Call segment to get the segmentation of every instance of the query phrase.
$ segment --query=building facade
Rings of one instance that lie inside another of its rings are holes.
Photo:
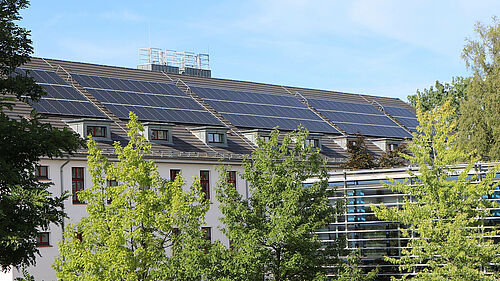
[[[71,129],[84,138],[91,133],[103,152],[113,159],[113,141],[127,142],[126,127],[129,111],[135,112],[145,128],[145,136],[152,145],[150,158],[156,162],[163,177],[170,179],[181,173],[189,187],[197,177],[202,178],[212,204],[207,214],[205,227],[210,227],[211,239],[228,243],[218,228],[220,214],[214,192],[215,184],[218,178],[216,167],[226,163],[232,171],[240,172],[243,158],[255,151],[257,138],[266,138],[275,126],[283,132],[294,130],[300,125],[310,130],[308,143],[319,148],[332,172],[332,185],[339,185],[349,203],[346,214],[320,235],[326,240],[341,236],[348,238],[348,248],[361,248],[363,256],[374,257],[373,263],[379,263],[382,251],[397,252],[400,246],[394,223],[383,223],[385,229],[379,231],[380,225],[368,226],[374,216],[369,211],[368,201],[399,200],[376,185],[383,173],[367,172],[367,181],[373,180],[373,189],[364,184],[362,188],[351,188],[348,179],[336,180],[340,165],[348,159],[347,147],[359,132],[367,138],[368,151],[374,155],[380,155],[393,149],[410,137],[418,124],[414,110],[400,99],[247,82],[185,75],[140,69],[133,69],[38,58],[33,58],[31,62],[19,69],[19,73],[28,73],[49,93],[37,103],[23,104],[19,102],[9,116],[27,116],[34,108],[55,127]],[[56,197],[68,191],[71,195],[65,203],[65,210],[69,216],[64,225],[78,222],[86,214],[85,203],[78,200],[77,192],[91,185],[86,158],[86,150],[82,148],[75,154],[62,159],[42,159],[37,172],[40,180],[52,182],[50,190]],[[39,237],[40,253],[36,266],[28,269],[38,280],[55,280],[55,273],[50,266],[58,252],[58,243],[62,238],[64,227],[53,226],[41,232]],[[244,196],[248,196],[247,184],[236,175],[236,187]],[[14,269],[0,277],[10,281],[21,275]]]

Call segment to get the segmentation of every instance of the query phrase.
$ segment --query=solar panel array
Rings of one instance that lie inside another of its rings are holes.
[[[135,80],[112,78],[107,77],[78,74],[71,74],[74,79],[118,117],[123,119],[127,119],[129,115],[129,111],[133,111],[141,121],[156,121],[208,125],[221,125],[221,122],[203,108],[194,100],[183,92],[173,84]]]
[[[236,126],[241,127],[267,129],[271,129],[277,126],[281,129],[288,130],[293,130],[302,125],[312,132],[334,133],[339,134],[337,130],[324,121],[313,112],[294,97],[284,96],[269,94],[200,87],[192,87],[190,88],[218,112]]]
[[[98,117],[105,118],[106,116],[96,107],[91,103],[79,92],[68,84],[53,71],[27,69],[19,69],[18,71],[25,73],[27,70],[29,76],[33,77],[35,81],[45,89],[47,93],[47,95],[41,98],[39,102],[31,102],[31,104],[36,111],[40,113],[62,115],[85,117]]]
[[[413,112],[406,108],[399,107],[385,106],[384,105],[384,110],[398,121],[409,129],[414,132],[416,132],[416,128],[419,124],[418,120]]]
[[[411,137],[411,135],[380,111],[370,104],[366,104],[347,102],[343,102],[332,100],[311,99],[307,101],[326,117],[337,125],[343,130],[349,134],[353,134],[360,133],[367,136],[388,137],[397,137],[402,138],[407,137]]]

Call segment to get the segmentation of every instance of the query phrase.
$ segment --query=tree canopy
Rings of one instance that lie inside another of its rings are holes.
[[[462,57],[465,61],[468,68],[473,72],[467,92],[467,99],[463,100],[460,106],[460,116],[458,124],[458,133],[461,146],[468,150],[477,149],[483,159],[500,159],[500,20],[494,16],[492,26],[486,26],[480,23],[476,24],[476,34],[478,38],[474,39],[468,39],[463,51]]]
[[[272,131],[269,141],[258,140],[259,148],[244,163],[244,172],[240,175],[249,185],[249,197],[245,198],[222,176],[217,191],[217,196],[222,214],[223,231],[230,241],[230,248],[227,253],[228,258],[225,268],[230,280],[262,280],[266,277],[270,280],[325,280],[326,264],[335,264],[336,248],[331,246],[324,249],[315,232],[333,219],[336,214],[335,206],[330,204],[328,197],[329,193],[325,163],[316,148],[305,145],[308,133],[302,129],[285,136],[281,143],[278,142],[279,131]],[[304,185],[305,180],[315,176],[318,180],[313,183]]]
[[[64,215],[62,207],[64,197],[54,197],[47,190],[51,183],[39,182],[35,174],[35,168],[41,157],[62,157],[63,153],[75,151],[81,144],[79,137],[68,129],[59,130],[46,123],[33,111],[30,116],[14,116],[11,111],[18,102],[37,102],[45,93],[42,87],[36,84],[34,80],[25,73],[17,72],[18,67],[29,61],[29,56],[33,51],[29,31],[16,25],[16,21],[21,19],[19,11],[29,6],[27,0],[6,0],[0,2],[0,41],[0,158],[0,269],[5,270],[12,266],[19,267],[34,264],[37,252],[36,243],[39,231],[48,227],[50,223],[60,223]]]
[[[78,196],[87,203],[88,216],[82,218],[80,222],[69,226],[65,234],[65,240],[59,245],[60,254],[53,266],[56,270],[58,278],[65,280],[167,280],[173,279],[184,280],[200,280],[204,272],[195,270],[200,269],[199,260],[190,259],[204,256],[203,234],[200,228],[209,204],[201,194],[201,188],[198,181],[189,192],[183,190],[184,181],[180,175],[172,182],[160,177],[155,162],[144,159],[150,150],[150,145],[140,133],[144,129],[132,112],[130,118],[128,136],[130,140],[123,148],[119,143],[115,143],[116,163],[107,159],[97,147],[95,142],[90,138],[88,142],[89,153],[88,162],[92,180],[92,188],[81,191]]]
[[[403,236],[409,239],[408,248],[402,248],[402,258],[386,258],[392,263],[399,264],[402,271],[409,273],[415,270],[417,275],[411,280],[499,280],[499,273],[492,264],[499,264],[500,244],[494,242],[491,238],[498,234],[497,230],[488,227],[492,222],[487,218],[491,216],[490,209],[500,207],[497,201],[488,200],[498,189],[498,183],[493,184],[493,179],[500,169],[500,163],[479,178],[475,172],[475,164],[479,159],[474,151],[467,152],[457,145],[457,135],[452,131],[456,124],[451,106],[448,102],[431,112],[426,112],[417,107],[417,114],[420,124],[409,145],[410,155],[404,155],[411,163],[418,166],[418,172],[408,172],[411,178],[405,182],[393,181],[385,187],[404,195],[404,204],[400,207],[372,206],[378,219],[400,222],[407,227],[403,232]],[[464,167],[455,173],[451,166],[458,163],[465,163]],[[428,267],[418,266],[427,263]],[[492,272],[491,276],[485,272]]]

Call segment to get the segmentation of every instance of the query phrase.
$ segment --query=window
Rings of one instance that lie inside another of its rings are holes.
[[[107,180],[107,186],[109,187],[118,186],[118,182],[115,180]],[[112,203],[112,199],[109,194],[107,200],[107,204],[111,204]]]
[[[305,142],[305,146],[306,146],[317,147],[315,148],[319,147],[319,139],[306,139]]]
[[[200,171],[200,182],[202,190],[202,191],[204,194],[206,200],[209,200],[210,198],[210,188],[209,175],[209,171]]]
[[[78,192],[84,190],[84,168],[82,167],[73,167],[72,170],[72,194],[73,204],[82,204],[83,202],[78,199]]]
[[[159,140],[168,141],[168,130],[152,129],[151,130],[151,139],[154,140]]]
[[[207,135],[207,139],[208,143],[220,143],[218,144],[224,143],[224,134],[220,133],[208,133]]]
[[[177,176],[180,175],[181,171],[182,170],[176,169],[171,169],[170,172],[170,180],[173,181],[174,181]]]
[[[271,136],[265,135],[259,137],[261,138],[263,142],[269,142],[271,138],[269,137]]]
[[[50,245],[49,236],[49,232],[39,232],[38,236],[37,237],[37,241],[36,243],[37,247],[51,246]]]
[[[106,127],[102,126],[87,126],[87,135],[91,135],[93,137],[106,137]]]
[[[48,179],[48,166],[44,166],[38,165],[35,170],[35,175],[37,179]]]
[[[396,144],[387,144],[387,151],[393,151],[397,149],[398,145]]]
[[[211,241],[211,227],[202,227],[202,231],[206,232],[205,233],[205,238],[206,240]]]
[[[228,174],[228,183],[234,187],[235,189],[236,187],[236,172],[234,171],[229,171]]]

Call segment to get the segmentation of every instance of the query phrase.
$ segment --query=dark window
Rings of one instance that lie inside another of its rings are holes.
[[[396,144],[387,144],[387,151],[393,151],[397,149],[398,145]]]
[[[211,143],[224,143],[224,134],[220,133],[208,133],[208,142]]]
[[[211,228],[209,227],[202,227],[202,231],[204,231],[205,237],[206,240],[211,241]]]
[[[319,147],[319,140],[317,139],[306,139],[305,141],[305,145],[308,146],[315,147]]]
[[[209,171],[200,171],[200,182],[202,191],[204,194],[206,200],[209,200],[210,198],[210,188],[209,175]]]
[[[42,166],[38,165],[35,170],[35,174],[38,180],[39,179],[48,179],[48,166]]]
[[[270,136],[260,136],[264,143],[265,142],[269,142],[270,140]]]
[[[78,199],[78,192],[84,190],[84,168],[82,167],[73,167],[72,170],[72,195],[73,203],[75,204],[79,204],[84,203]]]
[[[177,176],[180,175],[181,171],[182,170],[176,169],[171,169],[170,172],[170,180],[173,181],[174,181]]]
[[[236,187],[236,172],[234,171],[229,171],[228,174],[228,183],[234,187],[235,189]]]
[[[102,126],[87,126],[87,135],[91,135],[93,137],[106,137],[106,127]]]
[[[42,246],[40,247],[46,246],[50,246],[49,236],[49,232],[39,232],[37,237],[37,241],[36,245],[39,247]]]
[[[107,180],[107,186],[110,187],[114,186],[118,186],[118,182],[115,180]],[[112,199],[109,195],[109,194],[108,192],[107,204],[111,204],[112,203]]]
[[[163,140],[168,141],[168,130],[163,130],[151,129],[151,139],[154,140]]]

